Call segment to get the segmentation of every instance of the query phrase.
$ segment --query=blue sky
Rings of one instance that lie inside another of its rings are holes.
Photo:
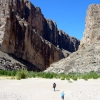
[[[72,36],[80,40],[82,39],[84,30],[85,28],[85,23],[86,13],[87,9],[90,4],[100,4],[100,0],[30,0],[33,5],[36,6],[40,7],[43,14],[45,18],[47,18],[55,21],[57,24],[58,29],[60,29],[64,31],[70,36]]]

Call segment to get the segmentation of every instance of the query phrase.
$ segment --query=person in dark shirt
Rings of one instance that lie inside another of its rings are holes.
[[[55,92],[56,84],[57,83],[53,83],[53,86]]]

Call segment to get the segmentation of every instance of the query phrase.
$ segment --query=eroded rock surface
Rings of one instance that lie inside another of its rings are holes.
[[[81,41],[81,45],[79,46],[82,46],[86,44],[89,44],[97,42],[97,43],[100,42],[100,5],[98,4],[94,4],[90,5],[87,11],[86,23],[85,27],[86,27],[84,32],[84,36],[82,40]]]
[[[39,7],[36,7],[28,1],[30,0],[0,0],[0,42],[0,47],[3,52],[13,54],[20,59],[20,58],[27,61],[31,63],[40,70],[45,70],[48,66],[49,68],[50,64],[59,60],[70,55],[70,52],[73,52],[77,50],[80,43],[80,41],[75,38],[72,38],[64,33],[64,32],[59,33],[59,31],[55,22],[51,20],[45,19]],[[67,49],[68,51],[68,52],[66,51]]]
[[[59,61],[56,63],[51,64],[51,66],[45,71],[48,71],[58,73],[65,73],[76,72],[83,73],[93,71],[99,71],[100,73],[100,5],[98,4],[93,4],[89,6],[87,11],[86,22],[86,27],[84,32],[84,36],[82,40],[81,41],[79,48],[76,52],[73,53],[68,57]]]

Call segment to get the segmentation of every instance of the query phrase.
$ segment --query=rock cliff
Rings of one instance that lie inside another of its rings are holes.
[[[80,41],[79,40],[75,38],[70,36],[63,31],[58,29],[57,26],[56,22],[52,21],[53,20],[46,19],[46,21],[44,25],[45,25],[43,38],[49,41],[54,45],[57,47],[61,48],[59,49],[64,49],[70,52],[73,52],[77,50],[80,43]]]
[[[90,5],[87,11],[86,23],[85,27],[86,27],[84,32],[84,36],[82,40],[81,41],[80,47],[81,46],[82,46],[86,44],[90,44],[89,45],[93,43],[97,43],[100,42],[100,5],[98,4],[92,4],[94,5]]]
[[[51,66],[45,71],[48,71],[58,73],[65,73],[76,72],[83,73],[92,71],[96,71],[100,72],[100,5],[98,4],[93,4],[89,6],[87,12],[86,21],[86,25],[85,25],[86,27],[84,32],[84,36],[81,41],[79,48],[76,52],[73,53],[68,57],[59,61],[56,63],[51,64]]]
[[[80,41],[75,38],[69,36],[62,31],[59,31],[55,22],[51,20],[45,19],[39,7],[36,7],[27,0],[0,0],[0,42],[0,49],[4,52],[6,53],[13,54],[20,59],[20,58],[29,62],[33,64],[33,68],[32,67],[29,69],[34,70],[34,66],[41,71],[46,69],[46,68],[50,66],[50,64],[59,60],[65,57],[69,56],[70,52],[73,52],[77,50],[80,43]],[[31,66],[28,66],[26,67],[30,67]],[[67,49],[68,51],[68,52],[66,51]]]

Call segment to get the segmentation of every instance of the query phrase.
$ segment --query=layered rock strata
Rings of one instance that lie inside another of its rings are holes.
[[[46,72],[51,71],[49,72],[61,73],[65,73],[76,72],[83,73],[92,71],[96,71],[100,72],[100,5],[98,4],[94,4],[90,5],[87,11],[86,23],[86,27],[84,32],[84,36],[83,39],[82,39],[78,50],[70,55],[70,56],[57,62],[58,63],[53,63],[46,71]]]
[[[67,35],[63,34],[63,32],[59,32],[59,31],[55,22],[54,21],[45,19],[42,13],[41,14],[41,10],[39,7],[35,7],[27,0],[0,0],[0,42],[0,46],[1,50],[7,53],[13,54],[19,58],[21,58],[33,64],[33,66],[35,66],[40,70],[44,70],[48,67],[49,67],[51,63],[55,62],[65,57],[69,56],[70,52],[72,52],[76,51],[78,48],[80,41],[75,38],[71,38]],[[68,50],[69,52],[65,52],[64,50]],[[62,51],[63,49],[64,53]],[[68,45],[65,44],[67,43]],[[59,49],[58,47],[59,45]]]

